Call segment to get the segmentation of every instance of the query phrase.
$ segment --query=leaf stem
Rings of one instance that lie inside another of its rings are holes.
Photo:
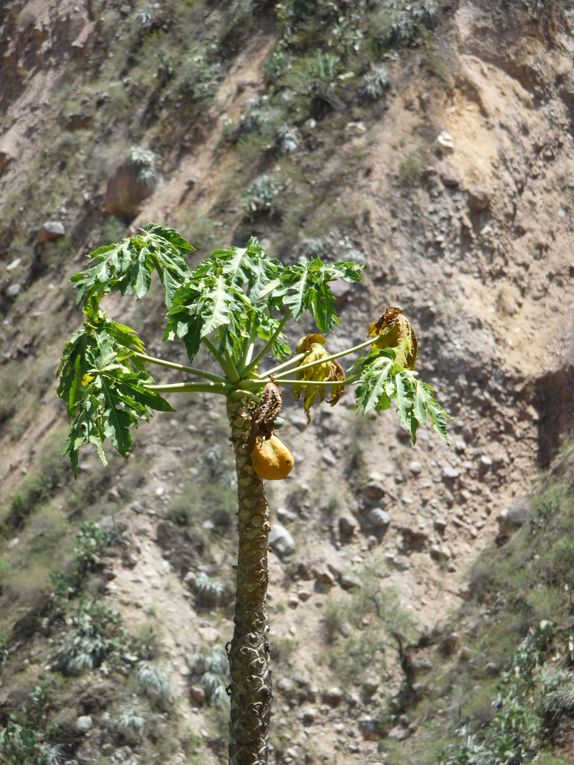
[[[217,362],[218,362],[225,374],[231,381],[235,382],[240,379],[238,372],[232,360],[227,358],[217,350],[211,341],[207,337],[203,338],[203,342]]]
[[[224,378],[218,375],[209,373],[201,369],[199,369],[151,356],[135,351],[134,350],[134,355],[143,360],[157,365],[178,370],[178,371],[190,373],[208,380],[221,383],[225,382]]]
[[[374,337],[362,343],[340,352],[316,360],[288,370],[289,374],[298,373],[309,368],[310,368],[324,364],[328,362],[345,356],[369,346],[376,342],[377,338]],[[274,375],[282,367],[280,366],[267,371],[265,374],[268,376]],[[295,357],[290,361],[294,362],[297,357]],[[300,354],[300,357],[305,355],[307,354]],[[283,367],[288,366],[286,363]]]
[[[256,367],[259,362],[267,353],[283,329],[289,318],[289,315],[285,315],[270,338],[256,356],[243,371],[245,372],[252,368]],[[281,367],[285,366],[285,363],[279,366]]]
[[[351,385],[356,382],[354,378],[349,378],[342,380],[319,381],[294,379],[274,378],[277,383],[288,385],[295,385],[305,387],[329,386],[336,387]]]
[[[292,371],[287,369],[301,360],[307,355],[305,353],[301,353],[288,360],[274,367],[269,370],[266,370],[264,374],[268,377],[273,376],[278,372],[282,370]]]
[[[246,373],[244,371],[250,367],[252,358],[255,346],[256,332],[256,327],[254,318],[252,317],[249,323],[249,337],[247,343],[247,347],[244,358],[240,366],[242,373]]]
[[[180,382],[180,383],[149,385],[145,386],[147,389],[162,393],[181,393],[194,392],[199,393],[203,392],[208,393],[214,393],[224,395],[228,395],[229,391],[229,386],[222,384],[210,382],[202,383],[193,382],[189,383]]]

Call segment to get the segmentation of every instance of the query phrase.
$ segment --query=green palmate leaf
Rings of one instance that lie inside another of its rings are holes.
[[[200,308],[203,318],[203,325],[201,331],[201,337],[206,337],[221,326],[229,324],[231,308],[235,302],[233,292],[229,291],[222,275],[214,280],[213,288],[200,296]]]
[[[173,229],[156,224],[149,224],[144,227],[144,231],[156,236],[168,242],[179,250],[191,253],[195,251],[195,248],[179,234]]]
[[[143,349],[143,344],[130,327],[114,322],[107,321],[101,311],[95,313],[88,311],[89,317],[82,332],[77,333],[67,345],[58,371],[60,376],[58,394],[65,402],[72,423],[66,449],[70,457],[73,470],[77,470],[79,449],[85,444],[90,443],[95,446],[101,459],[105,462],[103,444],[108,438],[120,454],[127,455],[131,449],[132,441],[131,431],[141,419],[148,420],[153,410],[172,411],[171,405],[156,392],[145,387],[153,380],[149,374],[140,367],[138,359],[133,354],[135,350]]]
[[[341,322],[335,310],[335,301],[329,283],[338,279],[342,279],[348,282],[357,282],[361,277],[363,265],[350,261],[342,261],[331,264],[325,264],[320,257],[316,257],[309,261],[285,267],[279,276],[282,286],[275,294],[275,301],[288,309],[296,320],[300,318],[304,311],[309,311],[313,317],[317,326],[321,332],[327,332]]]
[[[189,279],[176,291],[168,316],[166,337],[184,339],[190,360],[195,356],[203,339],[212,334],[221,352],[239,360],[249,338],[272,339],[280,323],[271,316],[273,298],[276,287],[280,284],[277,276],[282,264],[268,256],[253,237],[246,248],[233,247],[216,250],[192,272]],[[273,342],[274,352],[285,355],[289,351],[280,332]]]
[[[153,272],[157,272],[164,286],[166,297],[166,304],[170,304],[175,291],[189,276],[190,270],[183,256],[195,249],[174,230],[151,224],[144,228],[140,234],[124,239],[117,243],[98,248],[89,255],[94,265],[86,270],[73,276],[72,280],[78,290],[78,304],[83,304],[94,300],[98,301],[105,294],[115,291],[122,294],[134,293],[139,299],[149,291]]]
[[[283,360],[292,353],[292,349],[288,343],[285,335],[281,330],[282,324],[279,320],[271,318],[268,314],[262,312],[257,316],[256,333],[258,338],[266,343],[272,341],[269,351],[276,359]]]
[[[447,427],[448,415],[435,398],[434,389],[429,385],[419,380],[417,372],[406,368],[396,362],[396,351],[390,348],[379,351],[372,351],[368,356],[358,360],[351,370],[351,374],[360,374],[356,389],[356,401],[359,412],[363,414],[388,409],[392,402],[395,403],[401,424],[409,431],[414,443],[418,428],[429,423],[444,441],[448,444]]]

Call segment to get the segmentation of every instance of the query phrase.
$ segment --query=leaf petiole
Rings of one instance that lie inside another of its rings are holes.
[[[234,382],[238,381],[240,377],[232,360],[227,358],[217,350],[211,341],[207,337],[203,338],[203,342],[214,358],[219,364],[227,377],[229,379]]]
[[[149,355],[134,351],[133,355],[147,362],[195,375],[214,382],[224,383],[225,379],[219,375],[213,374],[206,371],[166,360],[150,356]]]
[[[211,382],[200,383],[196,382],[186,383],[182,382],[180,383],[146,385],[145,387],[149,390],[161,393],[186,393],[190,392],[201,393],[213,393],[223,395],[228,395],[230,389],[228,385]]]
[[[318,381],[310,380],[289,379],[281,378],[274,378],[275,382],[286,385],[295,385],[303,387],[312,387],[325,386],[340,387],[354,384],[356,381],[352,378],[341,380]]]
[[[377,338],[374,337],[362,343],[345,350],[316,360],[291,369],[287,370],[289,374],[298,373],[307,369],[327,363],[330,361],[346,356],[356,351],[360,350],[369,346],[376,342]],[[266,371],[266,376],[276,375],[277,371],[282,367],[286,367],[289,365],[285,364]],[[299,354],[299,358],[304,358],[305,354]],[[297,357],[294,357],[290,362],[294,362]]]
[[[289,318],[289,315],[285,315],[281,321],[273,334],[256,356],[244,369],[244,373],[253,368],[255,368],[260,361],[268,352],[277,338],[280,334]],[[289,365],[294,360],[290,360],[290,362],[285,362],[274,369],[279,369]]]

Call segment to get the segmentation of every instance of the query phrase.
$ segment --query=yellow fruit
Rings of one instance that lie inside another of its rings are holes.
[[[268,480],[279,480],[287,477],[294,465],[294,457],[277,436],[273,435],[267,440],[258,439],[255,444],[251,452],[252,466],[259,477]]]

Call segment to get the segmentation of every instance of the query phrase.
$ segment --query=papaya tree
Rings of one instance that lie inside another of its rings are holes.
[[[364,341],[337,353],[329,353],[326,336],[340,323],[330,285],[335,279],[353,283],[361,279],[362,265],[352,261],[325,262],[319,257],[287,265],[269,256],[254,237],[243,247],[219,248],[193,268],[186,260],[195,249],[175,231],[151,223],[134,236],[92,251],[90,268],[72,277],[85,318],[83,327],[66,345],[59,369],[58,395],[66,402],[71,425],[66,446],[73,470],[77,470],[79,449],[91,443],[105,464],[104,443],[109,442],[123,457],[131,453],[133,429],[157,411],[174,411],[166,395],[208,393],[225,398],[237,473],[239,549],[233,638],[228,649],[231,676],[229,764],[234,765],[262,765],[267,762],[271,695],[267,610],[269,513],[263,480],[284,478],[293,467],[293,457],[275,434],[286,390],[301,400],[308,417],[312,406],[323,401],[333,405],[352,388],[360,415],[396,407],[400,421],[415,442],[418,427],[429,423],[445,441],[447,416],[428,384],[420,380],[415,369],[418,339],[400,308],[387,308],[365,330]],[[166,312],[164,341],[183,343],[190,364],[202,348],[208,369],[150,356],[135,330],[107,316],[101,302],[110,293],[133,294],[140,300],[148,293],[154,273],[163,285]],[[286,332],[305,317],[313,321],[315,331],[300,338],[293,349]],[[156,383],[149,372],[153,367],[174,369],[183,376],[179,382]],[[351,356],[353,361],[346,370],[339,360]]]

